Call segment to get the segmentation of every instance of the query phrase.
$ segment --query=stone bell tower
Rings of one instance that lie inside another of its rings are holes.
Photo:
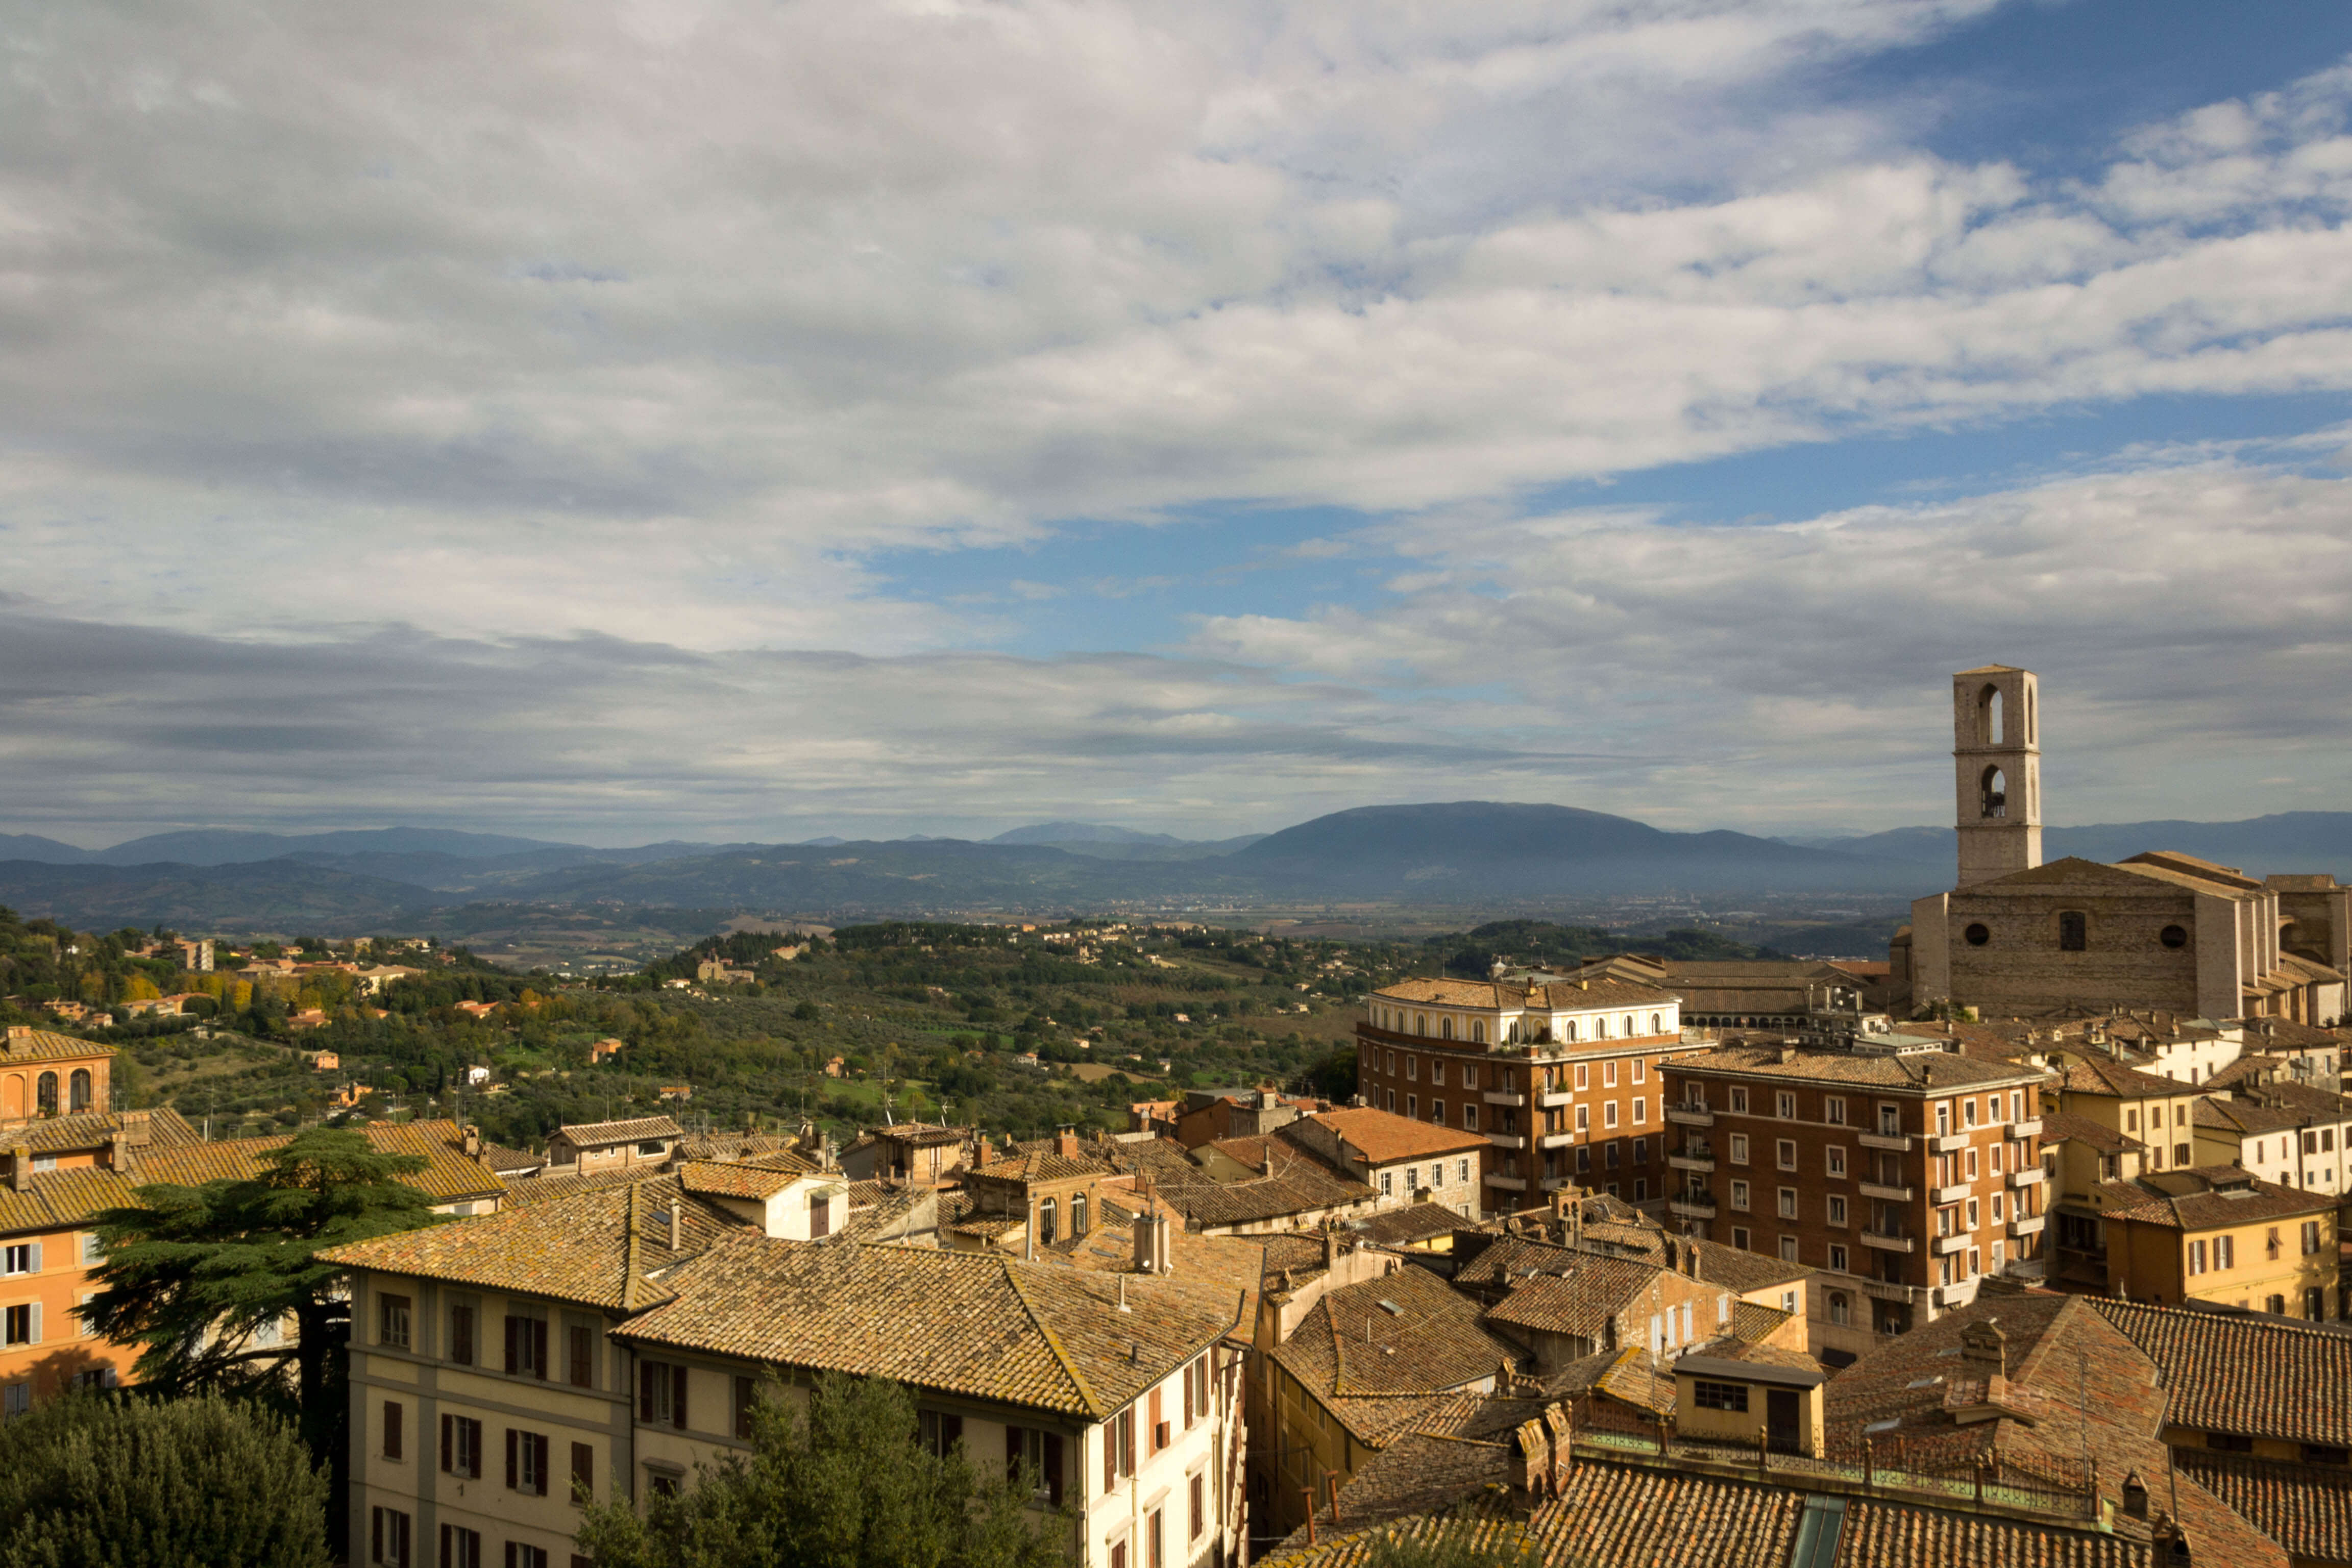
[[[1953,677],[1958,887],[1965,887],[2042,864],[2038,733],[2038,682],[2032,671],[1993,664],[1960,672]]]

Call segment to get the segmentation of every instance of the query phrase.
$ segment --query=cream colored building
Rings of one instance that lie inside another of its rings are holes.
[[[698,1468],[750,1449],[750,1403],[778,1384],[793,1398],[821,1372],[891,1377],[915,1394],[927,1443],[964,1446],[978,1463],[1028,1467],[1041,1516],[1066,1502],[1077,1560],[1096,1568],[1232,1562],[1243,1533],[1240,1355],[1224,1342],[1240,1326],[1241,1293],[1208,1280],[1095,1272],[833,1237],[803,1240],[829,1174],[795,1175],[773,1190],[733,1191],[740,1169],[687,1166],[682,1173],[535,1201],[482,1219],[360,1243],[326,1255],[352,1271],[354,1330],[351,1353],[352,1560],[398,1565],[571,1564],[582,1495],[641,1500],[653,1490],[690,1486]]]

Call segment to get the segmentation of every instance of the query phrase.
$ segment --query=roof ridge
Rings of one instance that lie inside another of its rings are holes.
[[[640,1208],[642,1183],[633,1182],[625,1184],[623,1272],[619,1298],[623,1311],[635,1310],[640,1306]]]
[[[1031,1300],[1011,1258],[1000,1256],[996,1260],[1003,1276],[1024,1310],[1076,1391],[1089,1414],[1102,1419],[1114,1413],[1104,1408],[1098,1395],[1081,1373],[1059,1337],[1045,1321],[1035,1302]]]

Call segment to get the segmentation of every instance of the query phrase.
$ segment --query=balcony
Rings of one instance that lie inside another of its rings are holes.
[[[1490,1105],[1511,1107],[1524,1107],[1528,1100],[1527,1094],[1515,1090],[1487,1090],[1481,1096],[1485,1102]]]
[[[1903,1283],[1860,1276],[1855,1282],[1864,1294],[1877,1300],[1907,1306],[1916,1305],[1926,1293],[1921,1288]]]
[[[1572,1146],[1579,1135],[1570,1130],[1541,1134],[1538,1139],[1538,1146],[1544,1149],[1556,1149]]]
[[[1710,1173],[1715,1171],[1717,1163],[1711,1153],[1674,1152],[1668,1155],[1668,1163],[1671,1168],[1686,1171]]]
[[[1550,1192],[1568,1190],[1579,1185],[1575,1177],[1567,1175],[1541,1177],[1539,1184],[1541,1190]]]
[[[1573,1098],[1572,1092],[1565,1089],[1544,1090],[1536,1095],[1536,1102],[1538,1106],[1549,1109],[1563,1108],[1571,1104]]]
[[[1865,1246],[1885,1250],[1908,1254],[1915,1250],[1916,1241],[1910,1235],[1864,1229],[1859,1237]]]
[[[1527,1180],[1521,1177],[1496,1173],[1486,1173],[1484,1177],[1485,1183],[1506,1190],[1522,1192],[1528,1188]]]
[[[1712,1219],[1717,1214],[1717,1206],[1711,1195],[1704,1194],[1686,1193],[1674,1195],[1669,1200],[1669,1211],[1675,1217],[1692,1219]]]
[[[1678,1125],[1702,1127],[1713,1127],[1714,1116],[1708,1105],[1700,1104],[1670,1104],[1664,1109],[1668,1121]]]
[[[1527,1146],[1527,1139],[1520,1134],[1490,1131],[1485,1135],[1491,1145],[1500,1148],[1513,1150],[1524,1150]]]
[[[1928,1152],[1935,1153],[1948,1153],[1966,1149],[1971,1139],[1971,1135],[1968,1131],[1932,1135],[1927,1139]]]
[[[1958,1232],[1949,1235],[1940,1235],[1934,1238],[1931,1251],[1939,1256],[1958,1253],[1967,1249],[1972,1239],[1972,1233]]]
[[[2014,1189],[2027,1188],[2042,1184],[2047,1179],[2045,1171],[2039,1165],[2011,1173],[2008,1177],[2008,1185]]]
[[[1908,1185],[1894,1185],[1864,1180],[1859,1185],[1859,1192],[1864,1198],[1908,1204],[1914,1199],[1916,1190]]]
[[[2009,1122],[2005,1128],[2005,1137],[2012,1141],[2037,1138],[2042,1134],[2043,1122],[2037,1118]]]
[[[1937,1308],[1952,1309],[1969,1306],[1975,1301],[1980,1283],[1980,1277],[1931,1288],[1931,1300]]]
[[[1913,1139],[1910,1134],[1900,1132],[1874,1132],[1864,1131],[1857,1135],[1858,1142],[1864,1147],[1890,1152],[1907,1152],[1911,1150]]]
[[[1930,1203],[1937,1206],[1946,1206],[1961,1203],[1970,1195],[1971,1188],[1968,1184],[1963,1183],[1932,1189],[1930,1193]]]
[[[2021,1239],[2039,1234],[2045,1228],[2046,1215],[2013,1216],[2008,1224],[2008,1233],[2011,1237]]]

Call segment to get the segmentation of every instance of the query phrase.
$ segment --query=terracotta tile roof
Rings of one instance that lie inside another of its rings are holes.
[[[116,1132],[136,1128],[123,1113],[90,1110],[20,1122],[0,1131],[0,1150],[24,1146],[36,1155],[104,1148]],[[174,1110],[162,1108],[131,1115],[145,1117],[147,1142],[133,1144],[134,1150],[177,1147],[201,1142],[200,1135]]]
[[[670,1290],[649,1277],[706,1251],[725,1236],[745,1229],[740,1221],[684,1192],[676,1176],[656,1176],[329,1249],[318,1256],[341,1266],[535,1295],[617,1310],[634,1310],[667,1299]],[[678,1247],[669,1246],[672,1201],[678,1202]]]
[[[1472,981],[1422,977],[1397,982],[1371,994],[1389,1003],[1452,1005],[1485,1008],[1535,1008],[1551,1010],[1608,1009],[1679,1002],[1677,992],[1612,978],[1594,979],[1588,982],[1528,980]]]
[[[2334,1210],[2336,1197],[2260,1180],[2236,1166],[2206,1166],[2167,1171],[2132,1180],[2102,1183],[2093,1191],[2093,1202],[2105,1219],[2130,1221],[2189,1231],[2291,1218]]]
[[[1665,1073],[1757,1075],[1773,1079],[1874,1086],[1930,1093],[1992,1085],[2037,1084],[2049,1076],[2041,1069],[1998,1060],[1988,1060],[1938,1050],[1884,1056],[1799,1048],[1784,1063],[1779,1047],[1730,1046],[1664,1063]]]
[[[625,1142],[683,1138],[685,1131],[667,1115],[584,1124],[569,1124],[560,1128],[558,1134],[575,1147],[604,1147]]]
[[[2165,1373],[2173,1394],[2172,1421],[2190,1428],[2315,1445],[2352,1447],[2352,1411],[2343,1395],[2352,1385],[2352,1335],[2269,1317],[2243,1316],[2093,1297],[2088,1304]]]
[[[781,1134],[759,1132],[729,1132],[687,1135],[672,1149],[673,1156],[679,1159],[742,1162],[778,1156],[794,1159],[814,1170],[814,1163],[798,1156],[794,1139]]]
[[[421,1156],[427,1162],[425,1170],[401,1179],[437,1203],[498,1197],[506,1193],[506,1184],[492,1170],[463,1152],[463,1132],[451,1121],[438,1120],[402,1123],[371,1122],[356,1127],[380,1152]],[[259,1172],[263,1156],[291,1142],[292,1133],[257,1138],[201,1142],[142,1151],[134,1171],[142,1183],[194,1185],[219,1179],[244,1179]]]
[[[2326,1088],[2279,1077],[2260,1084],[2239,1088],[2231,1097],[2234,1103],[2251,1101],[2296,1115],[2303,1123],[2340,1123],[2352,1118],[2352,1100]]]
[[[920,1147],[962,1142],[972,1136],[972,1128],[915,1122],[905,1122],[867,1130],[857,1142],[864,1142],[867,1138],[891,1140]]]
[[[1376,1200],[1375,1191],[1290,1144],[1275,1139],[1243,1140],[1259,1151],[1265,1163],[1252,1167],[1261,1173],[1233,1183],[1219,1183],[1188,1160],[1153,1160],[1147,1166],[1149,1189],[1186,1216],[1188,1226],[1196,1229],[1254,1223],[1369,1204]]]
[[[2192,1108],[2192,1121],[2195,1126],[2242,1135],[2261,1135],[2296,1129],[2304,1124],[2305,1118],[2288,1110],[2268,1106],[2250,1100],[2201,1097]]]
[[[745,1164],[719,1162],[686,1162],[677,1172],[685,1190],[691,1194],[762,1201],[791,1186],[803,1173],[769,1170]]]
[[[1047,1182],[1113,1173],[1114,1168],[1109,1160],[1084,1152],[1074,1157],[1059,1154],[1049,1145],[985,1162],[971,1173],[983,1177],[1023,1184]]]
[[[1784,1326],[1795,1315],[1784,1310],[1742,1300],[1734,1303],[1731,1334],[1734,1339],[1761,1347],[1761,1342]]]
[[[1486,1148],[1482,1133],[1442,1127],[1370,1107],[1325,1111],[1306,1119],[1334,1131],[1371,1165]],[[1292,1128],[1283,1128],[1277,1135],[1290,1134]]]
[[[653,1179],[658,1173],[644,1166],[591,1173],[551,1173],[509,1179],[501,1205],[509,1207],[543,1203]]]
[[[2069,1063],[2055,1086],[2066,1092],[2105,1097],[2138,1099],[2184,1096],[2201,1092],[2199,1087],[2181,1083],[2140,1071],[2123,1063],[2102,1058],[2095,1058]]]
[[[2042,1142],[2045,1145],[2062,1142],[2079,1142],[2103,1154],[2112,1154],[2146,1147],[2139,1140],[2113,1130],[2080,1113],[2045,1110],[2041,1118],[2043,1123]]]
[[[1097,1418],[1112,1415],[1234,1329],[1241,1297],[1220,1284],[1160,1277],[1117,1278],[1067,1268],[1025,1264],[1003,1256],[836,1241],[805,1245],[749,1236],[719,1247],[667,1280],[675,1299],[613,1331],[647,1355],[668,1346],[793,1366],[886,1377],[919,1387]]]
[[[1670,1367],[1640,1344],[1603,1351],[1570,1363],[1543,1381],[1546,1399],[1561,1399],[1595,1392],[1648,1414],[1672,1416],[1676,1407],[1676,1384]],[[1524,1405],[1531,1402],[1509,1401],[1514,1405]]]
[[[1502,1365],[1517,1362],[1517,1350],[1483,1328],[1479,1305],[1423,1269],[1404,1266],[1383,1277],[1328,1291],[1271,1355],[1361,1441],[1379,1447],[1431,1409],[1436,1398],[1496,1374]]]
[[[1583,1338],[1598,1345],[1605,1343],[1607,1327],[1619,1311],[1662,1276],[1663,1270],[1646,1262],[1542,1247],[1543,1253],[1567,1253],[1566,1258],[1547,1258],[1542,1268],[1530,1256],[1536,1244],[1522,1244],[1529,1247],[1512,1260],[1542,1269],[1531,1274],[1514,1267],[1504,1295],[1486,1311],[1486,1322]],[[1507,1242],[1481,1258],[1484,1264],[1509,1246]]]
[[[0,1040],[0,1060],[11,1065],[47,1060],[89,1059],[112,1056],[112,1047],[35,1027],[19,1035],[13,1026]]]
[[[516,1150],[485,1141],[480,1146],[479,1161],[487,1167],[501,1175],[533,1173],[546,1166],[547,1156]]]
[[[1856,1500],[1847,1504],[1835,1562],[1837,1568],[1878,1568],[1882,1565],[2012,1565],[2021,1568],[2155,1568],[2144,1544],[2085,1531],[2063,1531],[1984,1515]]]
[[[2278,1463],[2242,1456],[2183,1447],[2175,1453],[2179,1469],[2235,1510],[2299,1562],[2345,1563],[2352,1560],[2352,1473],[2338,1468]]]
[[[73,1226],[106,1209],[137,1204],[132,1179],[113,1171],[91,1166],[32,1174],[25,1192],[0,1185],[0,1235],[30,1235]]]
[[[1283,1238],[1195,1235],[1177,1224],[1171,1226],[1169,1240],[1175,1279],[1212,1282],[1240,1294],[1242,1302],[1235,1331],[1246,1343],[1255,1323],[1258,1298],[1267,1278],[1269,1247]],[[1104,1217],[1086,1237],[1064,1239],[1038,1252],[1036,1263],[1108,1274],[1132,1273],[1134,1266],[1134,1231],[1131,1213],[1107,1204]],[[1314,1242],[1314,1256],[1320,1265],[1320,1242]]]
[[[1457,1229],[1474,1228],[1474,1223],[1454,1210],[1434,1203],[1417,1203],[1347,1222],[1350,1230],[1365,1246],[1401,1247],[1445,1236]]]

